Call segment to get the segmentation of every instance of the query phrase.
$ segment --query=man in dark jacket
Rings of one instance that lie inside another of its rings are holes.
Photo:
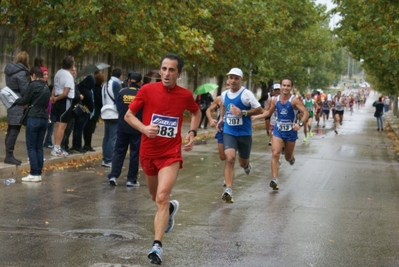
[[[4,71],[6,80],[6,85],[16,93],[19,97],[23,97],[27,91],[28,86],[29,82],[29,56],[26,51],[22,51],[17,55],[15,63],[10,61],[6,66]],[[7,111],[7,125],[8,123],[7,133],[5,139],[5,147],[6,153],[4,163],[9,164],[20,165],[21,161],[15,158],[13,154],[17,138],[19,134],[21,127],[20,122],[24,108],[21,106],[11,106]]]
[[[128,169],[126,187],[138,187],[139,185],[137,178],[139,162],[139,154],[141,135],[139,131],[131,127],[124,119],[124,117],[128,109],[129,104],[133,101],[141,85],[142,75],[137,72],[129,72],[128,79],[128,83],[129,87],[122,89],[117,96],[116,102],[119,115],[118,120],[117,137],[114,149],[111,171],[108,176],[110,185],[117,186],[116,179],[120,176],[128,147],[130,146],[129,171]],[[136,114],[141,120],[141,111],[140,114]]]

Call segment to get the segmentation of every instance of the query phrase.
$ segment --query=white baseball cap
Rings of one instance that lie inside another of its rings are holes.
[[[273,86],[273,90],[280,89],[281,88],[280,84],[276,83],[278,84],[274,84]]]
[[[227,75],[235,75],[241,77],[243,77],[243,73],[241,69],[237,68],[232,68]]]

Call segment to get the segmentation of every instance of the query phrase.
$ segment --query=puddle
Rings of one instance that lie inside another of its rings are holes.
[[[127,240],[142,239],[141,237],[136,234],[135,234],[128,232],[114,230],[104,229],[82,229],[78,230],[71,230],[63,232],[62,235],[65,236],[74,238],[93,239],[120,241]]]

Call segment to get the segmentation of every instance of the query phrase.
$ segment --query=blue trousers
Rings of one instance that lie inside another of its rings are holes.
[[[44,161],[43,144],[44,139],[47,128],[48,120],[47,118],[27,117],[26,134],[26,143],[29,161],[31,170],[30,171],[30,175],[41,175]]]
[[[103,161],[106,163],[112,163],[114,144],[115,144],[116,136],[118,125],[118,121],[116,120],[104,120],[104,136],[102,144],[103,156]]]
[[[117,130],[117,136],[114,148],[111,171],[107,178],[113,177],[117,178],[120,176],[128,148],[130,146],[129,167],[127,177],[127,181],[133,182],[133,183],[137,181],[137,177],[139,166],[139,153],[141,138],[141,134],[139,133],[135,134],[122,132]]]

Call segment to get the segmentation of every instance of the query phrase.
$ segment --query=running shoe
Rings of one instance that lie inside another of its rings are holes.
[[[224,179],[223,183],[223,187],[226,187],[226,183]]]
[[[250,174],[252,166],[250,162],[246,168],[244,168],[244,172],[248,175]]]
[[[295,157],[293,157],[289,162],[290,165],[294,165],[295,161]]]
[[[102,161],[102,167],[111,168],[112,166],[112,162],[106,163],[108,162]]]
[[[309,137],[312,138],[313,136],[313,135],[312,131],[309,131]]]
[[[270,147],[272,144],[272,142],[270,140],[268,144]]]
[[[334,131],[337,136],[338,132],[338,131],[335,129]]]
[[[303,140],[303,142],[306,142],[307,140],[306,136]]]
[[[41,182],[42,178],[41,179],[41,175],[32,175],[31,174],[27,175],[28,176],[22,178],[22,180],[21,178],[22,182]]]
[[[232,195],[232,189],[230,188],[226,188],[223,194],[222,195],[222,200],[226,202],[227,203],[234,203],[234,201]]]
[[[272,179],[269,185],[273,190],[279,190],[278,184],[277,183],[277,179]]]
[[[162,257],[163,251],[162,246],[161,248],[158,244],[154,244],[149,254],[148,253],[148,257],[151,261],[149,262],[152,264],[161,265],[162,261]]]
[[[173,228],[175,223],[174,221],[174,217],[177,212],[179,208],[179,202],[176,200],[172,200],[169,202],[174,208],[172,212],[173,213],[170,213],[167,227],[165,231],[165,233],[169,233]]]
[[[115,177],[111,177],[110,179],[109,177],[109,184],[113,186],[117,186],[116,179]]]
[[[137,182],[127,181],[126,183],[126,187],[139,187],[140,186],[139,182],[135,181]]]
[[[63,157],[65,156],[63,152],[60,148],[56,148],[54,147],[51,152],[52,155],[58,157]],[[66,157],[68,155],[67,153]]]

